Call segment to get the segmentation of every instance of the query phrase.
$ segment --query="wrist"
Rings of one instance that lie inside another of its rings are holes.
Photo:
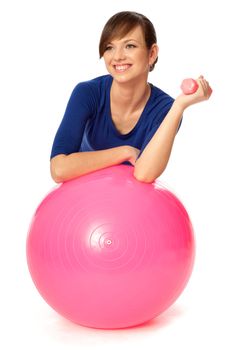
[[[177,99],[176,99],[173,104],[172,107],[177,113],[182,115],[185,110],[188,107],[186,106]]]
[[[129,160],[131,156],[131,146],[127,145],[123,146],[120,146],[122,151],[123,157],[125,161]]]

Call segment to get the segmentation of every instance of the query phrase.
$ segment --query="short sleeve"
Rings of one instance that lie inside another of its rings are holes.
[[[137,158],[138,159],[141,155],[143,151],[154,135],[165,118],[171,108],[174,101],[174,99],[170,97],[169,97],[166,102],[165,105],[162,106],[162,108],[157,114],[156,118],[155,118],[151,128],[147,134],[143,143],[139,154]],[[182,123],[183,115],[182,117],[178,127],[177,132],[178,132],[180,127]]]
[[[88,120],[94,114],[94,110],[95,106],[93,93],[88,83],[86,82],[81,82],[74,88],[68,102],[64,115],[57,131],[54,139],[50,156],[50,159],[59,154],[65,154],[67,155],[78,151],[80,147],[85,127]]]

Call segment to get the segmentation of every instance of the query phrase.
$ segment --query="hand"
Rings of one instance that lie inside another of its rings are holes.
[[[135,166],[136,160],[140,152],[140,150],[139,149],[132,146],[128,146],[129,155],[127,160],[134,166]]]
[[[196,103],[204,101],[209,99],[212,93],[212,90],[208,82],[209,81],[206,81],[202,75],[196,80],[196,81],[198,85],[198,88],[195,93],[186,95],[183,93],[176,98],[175,103],[179,105],[184,109]]]

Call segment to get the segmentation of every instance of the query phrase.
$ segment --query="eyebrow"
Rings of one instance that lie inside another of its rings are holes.
[[[130,41],[135,41],[139,43],[140,42],[135,39],[130,38],[132,39],[128,39],[122,42],[125,43],[126,43]],[[108,44],[112,44],[112,42],[108,42]]]

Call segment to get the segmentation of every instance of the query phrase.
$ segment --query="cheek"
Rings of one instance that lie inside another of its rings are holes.
[[[147,61],[148,63],[148,57],[143,53],[145,52],[138,52],[135,56],[136,60],[142,64],[146,63]]]
[[[104,62],[105,60],[105,63],[110,61],[112,55],[108,52],[106,51],[103,56]]]
[[[104,58],[104,60],[105,66],[109,66],[111,62],[111,60],[108,56],[107,58]]]

